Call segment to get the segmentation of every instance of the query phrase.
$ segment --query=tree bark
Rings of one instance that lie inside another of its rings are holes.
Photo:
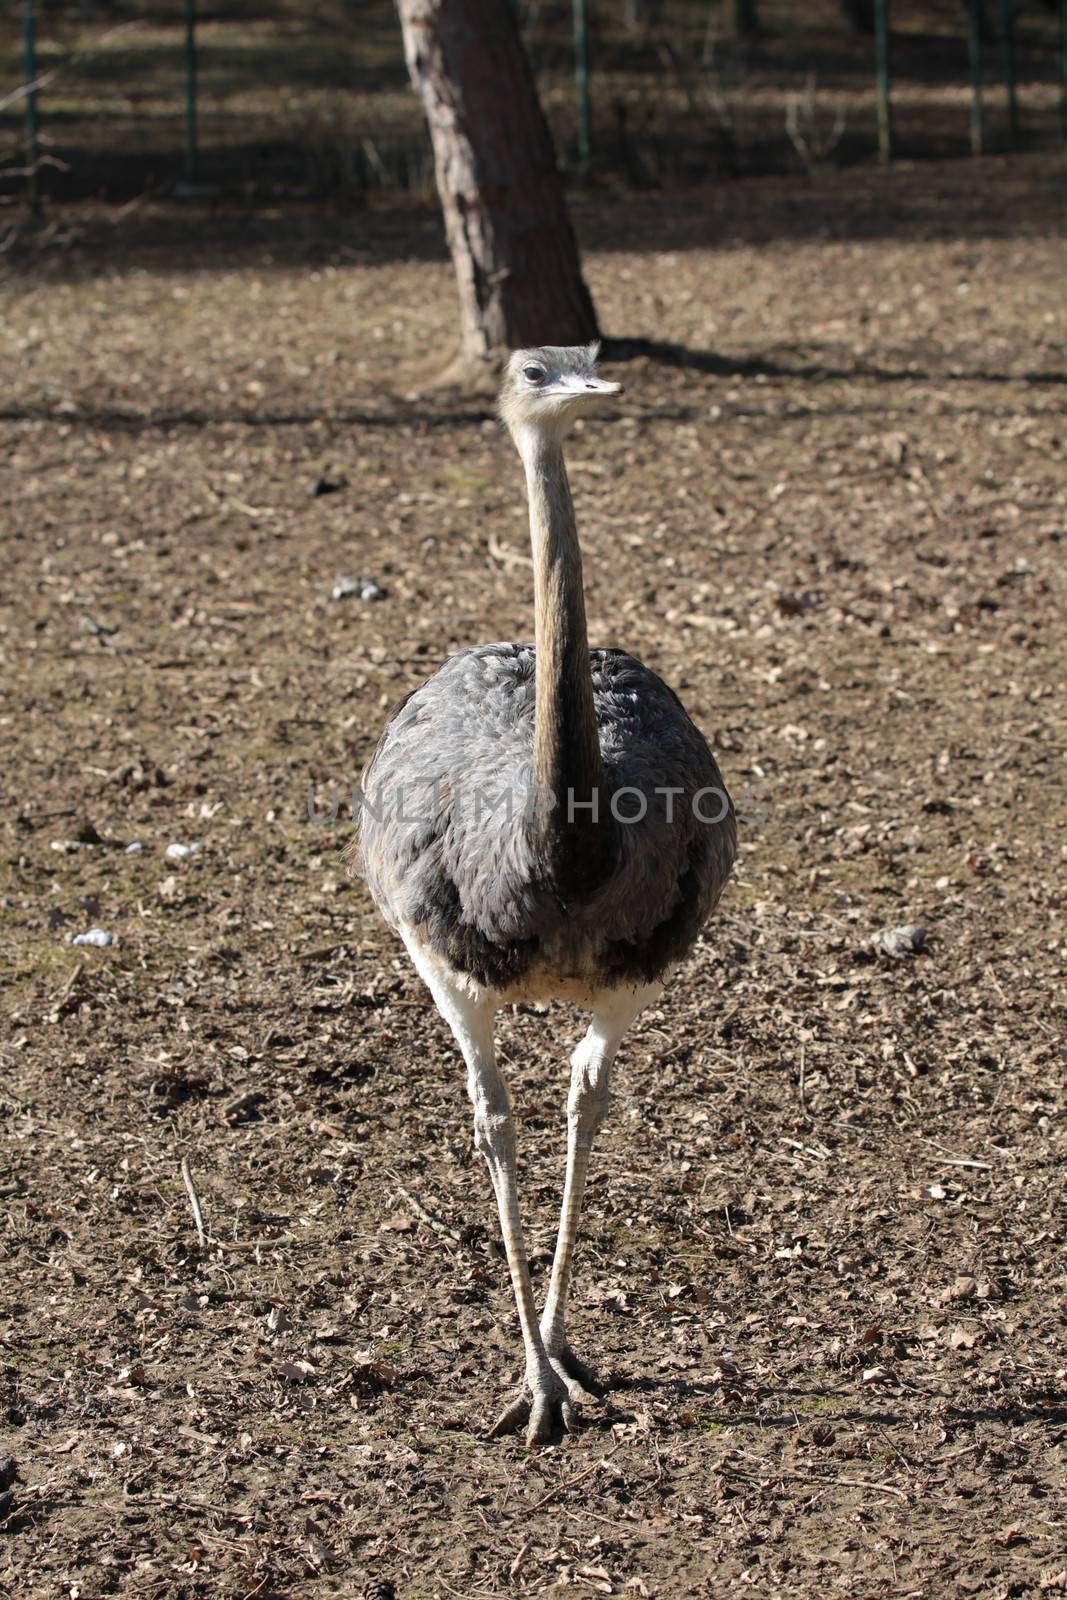
[[[760,30],[757,8],[757,0],[725,0],[723,11],[725,32],[730,36],[736,38],[751,38],[757,36]]]
[[[433,145],[436,178],[459,289],[461,333],[460,362],[469,368],[491,361],[506,348],[528,345],[584,343],[597,337],[596,315],[583,275],[551,138],[509,0],[397,0],[410,76],[424,106]]]

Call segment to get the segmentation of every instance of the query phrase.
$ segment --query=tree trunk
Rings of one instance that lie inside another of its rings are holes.
[[[845,19],[852,31],[866,35],[873,35],[875,30],[874,5],[873,0],[841,0],[841,8]]]
[[[582,343],[597,337],[596,315],[584,280],[551,139],[509,0],[397,0],[411,80],[421,95],[432,138],[437,183],[458,284],[461,316],[461,363],[472,368],[513,346]]]
[[[760,31],[757,8],[757,0],[725,0],[723,11],[724,30],[728,36],[736,38],[751,38],[757,36]]]

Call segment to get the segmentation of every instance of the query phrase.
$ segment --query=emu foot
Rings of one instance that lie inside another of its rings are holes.
[[[551,1365],[566,1384],[573,1404],[579,1403],[584,1396],[602,1399],[609,1391],[609,1385],[603,1382],[594,1370],[575,1355],[566,1343],[548,1351]]]
[[[566,1383],[551,1369],[534,1385],[527,1380],[518,1396],[507,1405],[488,1433],[488,1438],[496,1438],[525,1429],[527,1448],[534,1449],[559,1443],[565,1433],[577,1428],[577,1417]]]

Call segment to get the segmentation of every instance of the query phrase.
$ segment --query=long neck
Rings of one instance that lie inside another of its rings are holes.
[[[545,831],[549,840],[584,834],[593,815],[586,803],[601,783],[601,760],[594,706],[582,577],[582,563],[570,490],[560,444],[529,434],[519,443],[527,477],[534,570],[536,667],[536,688],[533,775],[535,789],[543,799],[541,815],[550,794],[554,801]]]

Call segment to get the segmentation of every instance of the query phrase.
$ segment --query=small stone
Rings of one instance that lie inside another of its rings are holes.
[[[339,492],[347,485],[347,480],[343,477],[332,479],[324,472],[315,479],[309,489],[309,495],[314,498]]]
[[[76,935],[72,938],[72,944],[76,946],[87,946],[97,948],[105,948],[114,944],[114,937],[111,933],[99,928],[93,928],[84,933]]]
[[[385,591],[372,579],[341,575],[336,581],[331,591],[330,598],[335,601],[355,597],[365,601],[377,601],[385,598]]]
[[[78,625],[79,630],[90,634],[96,637],[105,639],[115,634],[116,628],[99,622],[87,613],[79,618]]]
[[[132,841],[125,849],[125,855],[134,855],[142,852],[144,848],[143,842],[137,841]]]
[[[907,436],[901,432],[891,432],[883,435],[880,442],[885,458],[894,466],[902,465],[907,455],[909,442]]]
[[[868,942],[871,950],[876,953],[892,959],[900,959],[917,953],[925,948],[927,932],[923,925],[913,924],[879,930],[871,936]]]
[[[198,841],[187,845],[179,842],[173,842],[166,848],[165,855],[168,860],[177,861],[185,860],[196,854],[201,849],[201,845]]]

